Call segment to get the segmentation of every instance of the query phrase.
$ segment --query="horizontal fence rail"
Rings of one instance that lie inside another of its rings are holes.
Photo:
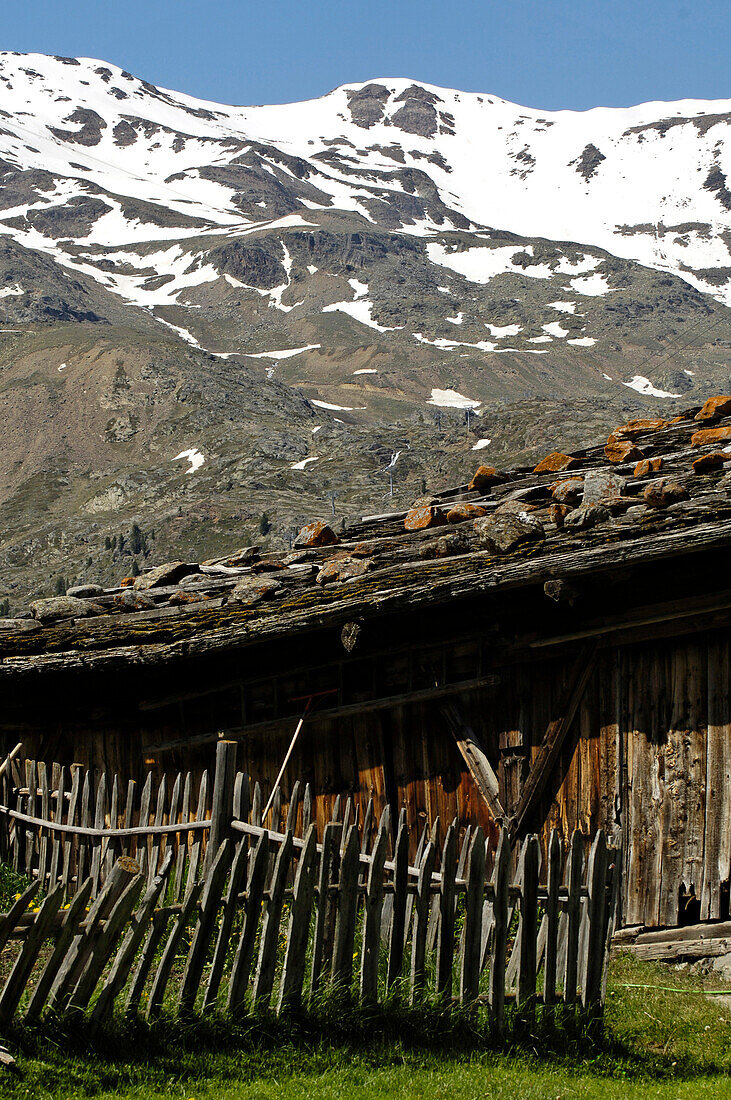
[[[84,1014],[99,1025],[117,1008],[155,1020],[162,1012],[187,1016],[202,1011],[300,1010],[322,994],[344,995],[372,1005],[397,996],[416,1005],[427,996],[485,1007],[498,1034],[503,1030],[508,1005],[531,1015],[539,1003],[592,1014],[600,1012],[619,883],[620,856],[598,831],[585,858],[585,837],[576,831],[566,850],[555,830],[543,858],[537,836],[531,835],[515,850],[504,828],[493,850],[478,827],[459,836],[454,822],[441,831],[438,821],[420,836],[413,861],[404,811],[395,819],[388,806],[376,822],[371,802],[360,824],[351,801],[337,805],[318,839],[309,789],[294,785],[283,824],[278,791],[265,828],[261,821],[262,791],[235,769],[235,744],[220,742],[211,792],[205,772],[194,792],[190,774],[153,785],[149,775],[138,796],[135,784],[127,785],[122,799],[116,777],[99,776],[95,785],[85,770],[16,759],[1,777],[0,857],[30,881],[6,914],[0,914],[0,959],[8,976],[0,993],[0,1026],[16,1017],[32,1020],[49,1011],[66,1016]]]

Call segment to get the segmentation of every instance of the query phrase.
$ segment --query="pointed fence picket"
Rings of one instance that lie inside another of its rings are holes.
[[[530,1018],[539,1005],[564,1005],[572,1012],[592,1015],[600,1012],[621,860],[599,831],[585,860],[585,837],[575,832],[565,851],[557,832],[550,835],[542,882],[539,838],[529,835],[516,853],[505,829],[493,851],[478,827],[459,836],[456,825],[421,833],[413,866],[409,861],[411,837],[404,815],[385,810],[377,826],[370,801],[361,817],[352,799],[335,801],[331,820],[318,839],[309,786],[294,785],[287,808],[282,790],[274,791],[263,828],[261,789],[235,770],[234,749],[221,742],[211,792],[206,772],[195,790],[190,773],[123,785],[113,776],[33,761],[14,763],[0,789],[0,856],[34,881],[7,914],[0,914],[0,950],[9,976],[0,990],[0,1023],[16,1018],[37,1019],[47,1008],[67,1016],[86,1014],[97,1027],[118,1009],[155,1019],[164,1011],[188,1016],[217,1008],[236,1015],[252,1010],[298,1011],[328,990],[371,1006],[394,994],[415,1005],[428,995],[484,1007],[499,1035],[511,1005]]]

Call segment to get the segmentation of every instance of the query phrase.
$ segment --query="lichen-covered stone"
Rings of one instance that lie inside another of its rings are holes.
[[[467,502],[462,502],[451,507],[447,513],[446,518],[449,523],[454,524],[469,520],[474,520],[487,514],[486,509],[478,505]]]
[[[259,546],[247,546],[235,550],[223,556],[205,561],[201,564],[208,567],[217,566],[223,566],[231,568],[241,567],[252,564],[259,556]]]
[[[127,588],[124,592],[116,594],[113,599],[113,604],[115,609],[125,613],[135,612],[154,609],[157,605],[152,598],[131,588]]]
[[[661,457],[657,456],[652,458],[639,460],[633,471],[634,478],[641,478],[656,474],[662,469],[663,461]]]
[[[446,525],[447,521],[446,517],[442,511],[437,507],[424,505],[419,507],[412,508],[407,514],[404,521],[404,526],[406,530],[421,530]]]
[[[580,465],[580,461],[572,456],[556,451],[550,453],[539,462],[534,469],[534,473],[553,472],[557,472],[567,469],[571,469]]]
[[[566,504],[555,503],[549,506],[548,513],[549,520],[558,528],[562,528],[566,517],[572,510],[571,506]]]
[[[665,507],[683,500],[688,499],[688,491],[677,482],[667,478],[661,478],[649,483],[645,488],[642,495],[646,503],[653,507]]]
[[[470,549],[470,545],[469,540],[463,532],[444,534],[434,541],[434,556],[437,558],[450,557],[465,553]]]
[[[717,451],[700,456],[693,461],[692,465],[695,473],[699,474],[711,472],[720,468],[727,462],[731,461],[731,454]]]
[[[652,431],[658,430],[667,426],[668,421],[662,418],[637,418],[631,420],[615,429],[610,436],[608,442],[632,441],[638,438],[641,434]]]
[[[627,462],[637,462],[644,457],[643,452],[633,443],[629,441],[618,441],[608,442],[604,449],[604,453],[610,463],[617,464]]]
[[[185,576],[199,572],[199,565],[185,563],[181,561],[172,561],[154,568],[136,577],[134,581],[134,587],[138,590],[144,591],[149,589],[177,584]]]
[[[209,599],[209,596],[205,593],[182,589],[178,589],[169,596],[168,603],[174,606],[196,603]]]
[[[249,607],[268,599],[272,598],[281,587],[277,581],[264,581],[256,580],[247,577],[238,582],[229,595],[229,601]]]
[[[30,603],[29,607],[35,619],[45,624],[63,620],[87,617],[106,613],[105,608],[100,605],[87,600],[66,595],[54,597],[38,599]]]
[[[578,501],[581,497],[583,490],[583,478],[579,477],[572,477],[557,482],[550,487],[551,494],[554,501],[563,504],[571,504]]]
[[[731,442],[731,427],[716,427],[718,428],[703,429],[696,431],[691,437],[691,445],[695,447],[700,446],[709,446],[721,443],[727,443]]]
[[[133,587],[135,583],[136,578],[133,576],[123,577],[119,583],[119,587],[126,588]]]
[[[324,585],[334,582],[342,582],[362,576],[375,568],[375,562],[368,558],[357,558],[349,557],[332,558],[323,565],[316,577],[317,583]]]
[[[700,410],[695,416],[695,420],[699,421],[712,420],[721,418],[731,414],[731,396],[725,395],[720,395],[708,399]]]
[[[588,471],[584,477],[582,503],[584,505],[613,502],[620,498],[626,487],[626,480],[614,471],[606,469]]]
[[[514,549],[519,545],[545,538],[544,526],[534,517],[526,513],[506,513],[484,517],[476,520],[474,526],[480,545],[484,548],[505,553]]]
[[[66,595],[78,598],[93,598],[104,594],[104,589],[101,585],[95,584],[82,584],[67,589]]]
[[[575,530],[589,529],[609,519],[609,511],[605,505],[597,503],[590,503],[573,510],[564,518],[564,528]]]
[[[340,540],[338,537],[326,523],[319,521],[307,525],[302,528],[298,534],[293,544],[295,549],[301,549],[315,547],[320,547],[338,544]]]
[[[495,467],[480,465],[474,474],[468,485],[469,489],[477,492],[483,494],[489,491],[492,485],[502,482],[504,477]]]

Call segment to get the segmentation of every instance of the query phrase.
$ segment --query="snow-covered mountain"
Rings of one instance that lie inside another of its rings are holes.
[[[444,448],[443,475],[459,476],[478,446],[491,458],[541,449],[535,426],[544,413],[571,425],[576,438],[630,403],[690,404],[727,385],[731,322],[731,101],[646,104],[627,109],[545,112],[401,78],[346,85],[317,100],[285,106],[227,107],[164,90],[102,61],[3,53],[0,57],[0,405],[7,429],[0,439],[0,507],[24,495],[38,508],[37,477],[62,468],[75,492],[73,508],[97,516],[122,508],[155,510],[173,472],[180,485],[201,484],[207,500],[231,482],[252,485],[262,471],[322,495],[337,462],[365,461],[357,500],[366,503],[371,467],[362,456],[375,446],[374,470],[401,448],[400,467],[417,485]],[[440,410],[475,410],[469,438],[432,439],[434,423],[444,432]],[[189,480],[174,456],[187,450],[201,456]],[[150,497],[143,500],[129,470],[136,469]],[[232,479],[230,463],[253,462]]]

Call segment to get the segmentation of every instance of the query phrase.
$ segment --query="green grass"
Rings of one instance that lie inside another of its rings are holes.
[[[182,1026],[168,1020],[151,1029],[140,1024],[120,1025],[93,1040],[82,1028],[16,1031],[5,1040],[17,1058],[17,1072],[0,1076],[0,1095],[11,1100],[22,1098],[127,1097],[185,1100],[298,1100],[311,1097],[356,1100],[379,1097],[480,1098],[643,1100],[683,1100],[698,1097],[731,1098],[731,987],[728,1000],[703,996],[703,989],[719,988],[719,981],[686,974],[660,964],[640,964],[625,954],[612,963],[605,1026],[592,1037],[546,1021],[529,1032],[513,1029],[506,1048],[499,1049],[480,1022],[428,1005],[418,1013],[393,1006],[366,1016],[326,1001],[309,1019],[287,1023],[268,1018],[235,1026],[219,1017]]]

